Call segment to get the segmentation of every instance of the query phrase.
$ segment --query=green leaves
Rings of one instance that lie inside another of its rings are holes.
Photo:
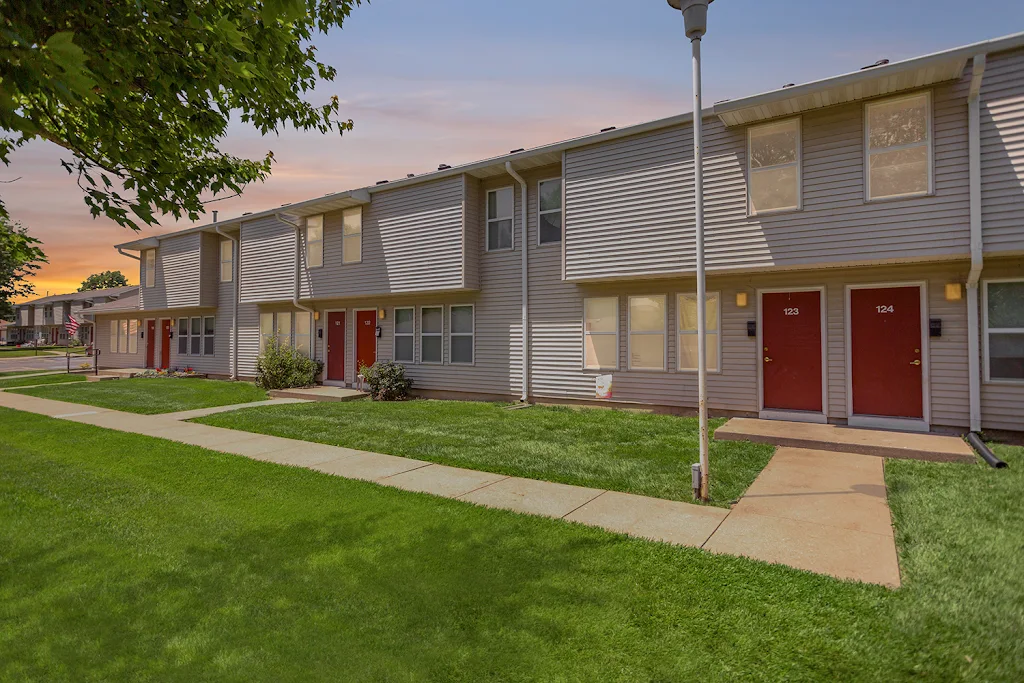
[[[11,312],[11,299],[32,294],[35,290],[29,279],[47,260],[42,250],[38,245],[42,243],[28,234],[26,229],[4,217],[0,217],[0,319]]]
[[[352,128],[352,120],[340,118],[337,97],[314,103],[306,99],[317,85],[334,78],[335,68],[319,62],[309,42],[314,33],[339,28],[360,0],[212,0],[189,4],[184,12],[163,0],[78,0],[72,3],[14,3],[0,16],[0,130],[0,162],[9,162],[12,150],[29,139],[45,138],[70,152],[61,165],[76,179],[92,216],[104,215],[131,229],[156,222],[161,214],[199,219],[206,200],[242,191],[248,184],[268,177],[274,157],[244,159],[222,153],[218,148],[232,115],[264,134],[286,127],[339,135]]]

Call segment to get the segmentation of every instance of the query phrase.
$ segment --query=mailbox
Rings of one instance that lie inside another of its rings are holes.
[[[757,333],[756,328],[756,321],[747,321],[747,337],[756,337]]]
[[[929,337],[942,337],[942,320],[938,318],[931,318],[929,321]]]
[[[381,337],[382,333],[382,329],[380,326],[376,326],[375,331],[375,335],[377,338]]]

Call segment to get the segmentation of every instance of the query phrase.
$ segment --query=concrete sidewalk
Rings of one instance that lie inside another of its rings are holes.
[[[562,519],[651,540],[745,556],[847,579],[898,587],[899,574],[879,457],[781,449],[734,510],[577,486],[513,477],[335,446],[183,422],[186,417],[257,405],[250,404],[161,415],[139,415],[22,395],[0,392],[0,406],[116,430],[146,435],[279,464],[303,467],[334,475],[461,500],[490,507]]]

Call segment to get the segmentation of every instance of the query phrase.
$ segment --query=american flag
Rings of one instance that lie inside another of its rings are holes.
[[[65,326],[69,335],[74,335],[79,331],[80,324],[74,317],[69,315],[66,319]]]

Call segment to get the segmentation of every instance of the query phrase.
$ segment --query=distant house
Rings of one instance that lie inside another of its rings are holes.
[[[384,358],[404,364],[418,391],[433,396],[589,402],[688,410],[697,406],[696,311],[707,308],[710,410],[715,413],[924,430],[936,428],[1022,429],[1024,408],[1024,33],[720,103],[704,112],[707,301],[695,299],[692,114],[616,129],[425,174],[292,203],[284,207],[118,245],[138,254],[141,286],[135,311],[95,312],[97,340],[107,366],[189,366],[214,375],[252,377],[261,348],[272,338],[325,361],[324,383],[352,384],[360,367]]]
[[[70,345],[76,341],[88,344],[92,343],[93,327],[82,314],[94,306],[114,301],[138,291],[137,285],[48,296],[21,304],[15,305],[15,318],[8,332],[8,338],[19,344],[38,341],[39,344],[60,345]],[[70,336],[65,325],[71,315],[82,324],[77,334]]]

